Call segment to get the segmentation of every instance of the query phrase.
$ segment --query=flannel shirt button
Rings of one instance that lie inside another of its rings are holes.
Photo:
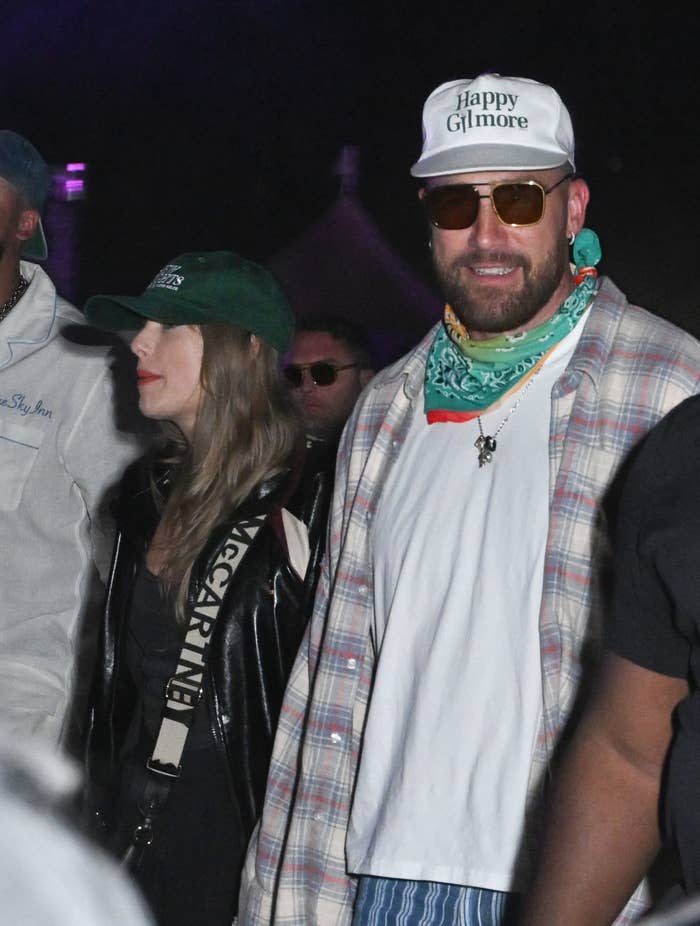
[[[357,663],[355,658],[352,657],[347,660],[347,665],[348,669],[353,670],[356,668]]]
[[[322,822],[324,819],[324,814],[320,812],[316,812],[315,814],[314,812],[313,819],[317,822]]]
[[[334,732],[330,734],[330,739],[332,743],[338,745],[342,743],[342,737],[338,732]]]
[[[366,596],[368,592],[368,586],[363,584],[358,587],[359,595]]]

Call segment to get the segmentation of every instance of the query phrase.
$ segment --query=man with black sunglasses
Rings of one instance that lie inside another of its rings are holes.
[[[299,322],[291,348],[283,363],[283,373],[292,390],[292,394],[304,417],[307,434],[317,440],[325,440],[335,445],[342,429],[361,391],[373,376],[370,341],[366,333],[358,324],[339,317],[318,316],[303,319]]]
[[[594,268],[601,257],[597,236],[584,225],[590,190],[576,174],[571,118],[555,90],[539,82],[490,74],[442,84],[423,106],[423,152],[411,171],[420,181],[435,269],[447,301],[444,318],[413,351],[375,377],[354,410],[341,439],[327,549],[313,619],[288,686],[278,730],[259,836],[251,846],[241,906],[243,924],[299,923],[502,926],[516,917],[519,895],[527,888],[539,808],[552,758],[597,647],[604,607],[599,574],[607,563],[601,500],[626,454],[668,410],[699,389],[700,344],[691,336],[636,306]]]

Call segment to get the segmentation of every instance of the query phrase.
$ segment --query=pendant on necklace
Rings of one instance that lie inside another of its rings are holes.
[[[478,450],[478,460],[480,468],[487,464],[492,462],[493,456],[496,450],[497,443],[495,437],[481,433],[474,443],[475,448]]]

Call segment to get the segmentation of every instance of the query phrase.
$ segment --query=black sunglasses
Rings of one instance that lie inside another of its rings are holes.
[[[359,367],[360,363],[351,363],[343,365],[336,365],[322,361],[306,364],[289,364],[283,370],[283,374],[293,387],[298,389],[302,384],[305,370],[309,371],[313,383],[317,386],[327,386],[333,384],[337,379],[339,371]]]
[[[496,216],[502,224],[512,227],[523,227],[539,223],[544,215],[546,196],[574,174],[570,172],[546,189],[536,181],[506,181],[493,184],[484,183],[447,185],[426,189],[422,200],[429,220],[435,227],[446,230],[459,230],[469,228],[477,219],[481,199],[490,199]],[[477,187],[490,186],[489,193],[480,193]]]

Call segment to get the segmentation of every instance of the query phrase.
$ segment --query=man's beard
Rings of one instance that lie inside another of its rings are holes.
[[[445,297],[468,331],[497,334],[522,328],[530,322],[550,299],[559,286],[568,266],[566,251],[556,245],[542,260],[539,270],[533,271],[531,261],[525,256],[503,252],[474,250],[466,252],[448,265],[443,263],[434,255],[435,270]],[[486,286],[480,286],[477,279],[471,278],[466,285],[460,270],[474,265],[522,267],[523,283],[519,289],[507,292]]]

